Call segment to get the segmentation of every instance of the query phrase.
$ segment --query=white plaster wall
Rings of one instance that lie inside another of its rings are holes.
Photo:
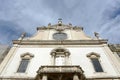
[[[98,76],[96,77],[101,76],[107,76],[105,77],[110,76],[116,76],[117,75],[114,69],[113,68],[113,67],[109,61],[108,57],[107,57],[102,49],[102,47],[84,47],[80,48],[69,48],[70,53],[71,51],[71,55],[70,58],[71,56],[72,65],[81,65],[79,66],[83,68],[82,69],[85,71],[85,75],[88,77],[92,77],[95,76],[93,77]],[[100,73],[95,72],[95,71],[92,64],[90,59],[86,56],[89,52],[90,53],[93,52],[98,53],[101,57],[100,58],[100,62],[104,71],[105,72],[98,72]]]
[[[19,48],[15,54],[13,57],[12,55],[12,57],[9,61],[9,62],[5,68],[2,74],[2,75],[7,76],[12,76],[19,75],[20,77],[20,75],[22,76],[24,75],[22,75],[24,73],[20,74],[20,73],[17,73],[17,70],[19,66],[21,59],[20,55],[25,53],[28,52],[34,54],[34,58],[32,58],[29,64],[26,72],[24,76],[26,76],[27,75],[30,76],[36,76],[36,72],[39,68],[41,65],[50,65],[51,58],[49,57],[51,57],[50,54],[51,49],[49,48]]]
[[[73,38],[72,37],[71,30],[66,30],[63,32],[67,34],[67,40],[72,40]]]
[[[51,57],[50,53],[52,49],[55,49],[53,48],[19,48],[15,54],[9,61],[9,62],[5,68],[2,73],[2,76],[17,76],[21,77],[19,76],[27,77],[25,76],[31,77],[35,77],[37,73],[36,72],[42,64],[43,65],[50,65],[51,63]],[[108,76],[112,77],[110,76],[115,76],[117,75],[113,68],[113,67],[109,61],[109,60],[102,49],[102,47],[76,47],[72,48],[67,48],[70,52],[71,53],[70,57],[71,65],[80,65],[84,71],[86,76],[89,77],[99,76],[103,75],[101,76],[106,76],[106,77]],[[100,54],[101,58],[100,56],[100,61],[102,65],[104,72],[101,73],[97,73],[95,72],[91,62],[89,58],[86,57],[87,54],[91,52],[95,52],[99,54]],[[19,66],[21,60],[20,55],[25,53],[28,52],[34,54],[34,56],[31,60],[26,71],[26,73],[18,73],[16,72]]]

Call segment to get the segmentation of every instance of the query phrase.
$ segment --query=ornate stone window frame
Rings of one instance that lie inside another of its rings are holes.
[[[55,32],[57,33],[53,33],[52,38],[55,40],[61,40],[59,41],[63,40],[67,40],[68,38],[68,37],[67,33],[63,32]]]
[[[90,58],[91,62],[93,65],[95,72],[104,72],[103,68],[100,62],[100,55],[98,53],[92,52],[86,55],[88,56],[86,57]],[[95,61],[96,63],[97,62],[98,66],[95,65]],[[96,67],[100,67],[99,68],[96,69]],[[94,61],[94,59],[95,59],[95,60]],[[100,68],[100,71],[99,69]],[[96,61],[96,60],[97,60],[97,61]]]
[[[30,62],[30,58],[31,60],[34,56],[34,55],[28,52],[25,53],[20,56],[21,58],[21,60],[19,66],[17,70],[17,73],[25,73],[27,69]],[[22,67],[23,69],[23,64],[25,68],[25,70],[23,71]],[[24,61],[25,61],[25,62],[24,63]],[[26,65],[26,66],[25,67],[25,65]]]
[[[65,64],[63,65],[69,65],[69,59],[70,53],[67,49],[60,47],[57,48],[52,50],[50,54],[52,59],[52,65],[56,65],[55,60],[57,56],[62,55],[65,57]]]

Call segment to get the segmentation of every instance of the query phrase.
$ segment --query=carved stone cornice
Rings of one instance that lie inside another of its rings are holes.
[[[113,52],[120,52],[120,44],[110,44],[108,45],[112,51]]]
[[[115,80],[120,79],[120,77],[116,77],[112,76],[111,77],[107,77],[103,76],[105,77],[95,77],[87,78],[87,80],[112,80],[117,79]]]
[[[19,77],[15,77],[17,78],[13,77],[7,77],[9,78],[5,77],[0,77],[0,80],[35,80],[35,78],[27,77],[28,78]]]
[[[58,30],[62,31],[66,29],[81,30],[83,30],[83,27],[77,26],[67,25],[63,24],[59,25],[60,24],[54,24],[56,25],[51,25],[45,26],[37,27],[37,30],[41,30],[54,29],[58,31],[60,31]]]
[[[101,40],[21,40],[23,41],[19,40],[13,40],[13,44],[26,45],[96,45],[103,44],[107,44],[107,41],[109,40],[105,40],[103,39]]]
[[[64,56],[69,56],[70,54],[70,52],[68,50],[61,47],[57,47],[59,48],[54,49],[51,51],[51,55],[54,56],[61,54],[66,55]]]
[[[85,72],[80,68],[82,67],[76,66],[41,66],[37,72],[38,74],[51,73],[78,73],[83,74]]]
[[[35,80],[40,80],[43,78],[41,77],[47,76],[47,78],[54,78],[54,80],[58,80],[56,79],[63,80],[73,80],[73,79],[74,76],[75,79],[74,80],[82,80],[86,80],[86,78],[84,74],[84,72],[81,68],[80,66],[75,65],[65,66],[67,65],[63,66],[59,66],[49,65],[50,66],[46,65],[48,66],[42,66],[38,69],[37,73],[38,73]],[[78,77],[77,78],[77,79],[75,78]]]

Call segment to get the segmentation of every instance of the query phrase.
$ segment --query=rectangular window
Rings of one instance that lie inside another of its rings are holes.
[[[55,60],[55,64],[58,65],[65,65],[65,57],[63,56],[56,56]]]
[[[24,73],[26,71],[29,61],[29,59],[22,59],[22,60],[17,71],[18,72]]]
[[[102,66],[101,65],[98,59],[96,58],[91,58],[92,63],[96,72],[103,72]]]

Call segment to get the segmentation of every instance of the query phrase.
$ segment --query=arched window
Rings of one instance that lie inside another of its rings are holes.
[[[29,53],[24,53],[26,54],[22,54],[21,57],[21,61],[18,69],[17,72],[24,73],[26,70],[29,62],[32,57],[33,57],[35,56]]]
[[[103,70],[99,60],[100,56],[99,54],[92,52],[90,53],[86,56],[90,58],[94,68],[96,72],[103,72]]]
[[[53,65],[68,65],[69,63],[69,56],[70,54],[68,50],[60,47],[59,48],[52,50],[51,54],[52,58],[52,61]]]

